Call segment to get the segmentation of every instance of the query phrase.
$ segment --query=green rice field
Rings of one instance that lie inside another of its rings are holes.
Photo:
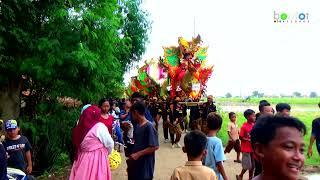
[[[231,98],[217,98],[216,101],[221,103],[226,102],[232,102],[237,103],[244,102],[254,104],[258,104],[260,100],[264,99],[268,101],[269,103],[274,104],[281,103],[285,102],[286,103],[298,105],[298,104],[305,105],[315,105],[319,103],[320,101],[320,97],[315,98],[301,97],[292,97],[274,98],[270,98],[266,97],[260,98],[251,98],[247,100],[237,97],[233,97]]]
[[[289,103],[292,107],[291,115],[298,118],[306,125],[307,129],[307,133],[304,138],[306,145],[305,152],[306,158],[305,165],[320,165],[320,159],[314,143],[313,147],[313,155],[311,158],[307,157],[307,151],[311,132],[311,128],[312,122],[315,118],[320,117],[320,109],[316,106],[320,102],[320,98],[273,98],[269,99],[267,98],[263,98],[270,102],[274,107],[276,103],[283,102]],[[237,123],[240,128],[245,121],[245,119],[243,115],[243,111],[248,108],[255,107],[257,108],[253,110],[257,110],[258,103],[261,99],[256,98],[251,100],[245,104],[242,103],[240,109],[238,105],[235,106],[237,110],[232,110],[234,106],[225,104],[240,103],[239,99],[233,98],[220,98],[216,100],[218,108],[220,109],[221,114],[223,118],[223,124],[222,128],[218,134],[218,135],[222,140],[224,145],[226,145],[228,138],[227,129],[227,125],[229,121],[228,114],[229,111],[235,111],[237,115]],[[224,111],[219,105],[227,107],[228,111]],[[312,108],[310,111],[310,106]]]

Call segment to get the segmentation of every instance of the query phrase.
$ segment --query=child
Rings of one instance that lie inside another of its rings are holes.
[[[259,106],[259,112],[260,110],[259,116],[262,115],[271,115],[271,117],[274,113],[274,111],[270,103],[266,101],[264,101],[260,103]]]
[[[142,101],[136,101],[132,106],[130,112],[132,117],[136,124],[134,132],[134,143],[132,153],[127,161],[128,180],[147,179],[153,179],[154,168],[155,162],[155,151],[159,149],[158,134],[153,125],[152,122],[148,121],[145,116],[146,109]]]
[[[205,157],[206,153],[206,149],[207,139],[205,135],[201,132],[199,131],[191,131],[191,132],[187,134],[184,138],[184,147],[182,148],[184,153],[187,153],[188,160],[184,166],[182,166],[175,168],[171,177],[171,180],[215,180],[216,176],[213,170],[207,167],[202,165],[202,159]]]
[[[221,128],[222,123],[222,119],[220,115],[213,113],[215,112],[210,112],[212,113],[209,113],[207,119],[208,137],[207,150],[208,152],[205,158],[204,163],[207,167],[209,167],[214,170],[219,180],[228,180],[228,178],[226,175],[223,165],[223,161],[226,160],[223,149],[222,140],[217,137],[216,136],[218,132]]]
[[[248,169],[249,171],[249,179],[252,179],[253,175],[254,166],[253,151],[251,146],[250,137],[250,133],[253,127],[256,117],[254,110],[248,109],[244,112],[244,117],[248,120],[242,126],[240,132],[241,147],[242,157],[242,170],[240,174],[241,175],[236,175],[236,179],[238,180],[242,180],[244,174]]]
[[[131,121],[130,120],[130,110],[131,106],[132,106],[130,101],[128,99],[126,102],[125,100],[124,110],[121,110],[120,114],[121,126],[124,130],[124,135],[126,135],[126,142],[130,144],[133,144],[133,126]]]
[[[80,117],[79,122],[76,126],[72,131],[72,142],[74,149],[74,159],[72,168],[70,174],[69,180],[90,179],[95,179],[99,176],[99,179],[111,180],[111,172],[110,165],[108,157],[111,153],[114,146],[114,142],[107,128],[104,123],[100,121],[101,119],[101,115],[100,108],[92,105],[87,107],[83,112]]]
[[[118,143],[125,145],[124,144],[124,143],[122,134],[120,126],[120,107],[119,109],[118,104],[115,100],[113,103],[112,109],[111,107],[109,115],[112,115],[114,120],[112,124],[112,129],[115,130],[115,135],[116,133]]]
[[[3,143],[5,149],[8,154],[9,158],[8,159],[8,167],[19,169],[29,174],[32,172],[32,167],[31,150],[31,146],[28,140],[25,136],[19,135],[20,127],[19,129],[18,124],[16,120],[7,120],[5,123],[6,137],[5,141]],[[25,159],[27,160],[27,164],[26,165]]]
[[[253,179],[256,180],[270,179],[275,180],[299,180],[299,173],[303,167],[305,158],[304,153],[305,145],[303,137],[306,132],[306,128],[304,124],[299,120],[295,118],[291,117],[275,116],[276,117],[268,116],[267,117],[263,117],[263,121],[257,122],[254,126],[251,132],[251,141],[255,153],[262,165],[262,173],[258,176]]]
[[[181,136],[182,133],[179,127],[178,127],[180,115],[178,110],[177,109],[177,103],[176,103],[172,101],[169,106],[169,111],[168,116],[170,124],[169,122],[168,124],[169,128],[169,132],[172,145],[172,148],[181,148],[181,146],[179,143]]]
[[[290,116],[290,114],[291,106],[289,104],[285,103],[278,103],[276,106],[277,115],[282,116]]]
[[[257,123],[260,119],[260,115],[261,117],[266,116],[273,116],[274,114],[274,110],[269,102],[265,100],[261,100],[259,104],[259,110],[260,112],[256,114],[256,117]],[[255,167],[254,172],[254,176],[255,176],[259,175],[262,171],[262,168],[260,163],[254,156],[254,163]]]
[[[169,122],[168,117],[169,111],[167,107],[167,103],[164,101],[162,104],[161,110],[161,114],[163,122],[163,131],[164,139],[164,143],[168,143],[170,142],[168,137],[169,131]]]
[[[229,153],[233,148],[237,153],[237,160],[234,160],[234,162],[236,162],[241,163],[240,158],[240,154],[241,150],[239,136],[239,130],[236,122],[237,120],[236,115],[234,112],[230,112],[229,114],[229,118],[231,122],[228,123],[228,130],[229,140],[224,152],[225,153]]]

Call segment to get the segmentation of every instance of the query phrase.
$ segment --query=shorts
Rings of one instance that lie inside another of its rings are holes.
[[[242,156],[242,168],[246,170],[253,170],[254,168],[254,163],[253,154],[251,153],[244,153],[243,151]]]
[[[225,153],[230,153],[233,148],[236,152],[241,152],[240,140],[238,139],[235,141],[229,140],[227,145],[225,149]]]

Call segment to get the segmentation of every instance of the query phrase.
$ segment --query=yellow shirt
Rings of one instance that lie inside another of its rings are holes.
[[[171,177],[171,180],[217,180],[217,179],[216,175],[212,169],[205,166],[203,166],[201,161],[187,161],[185,165],[175,168],[175,169]]]

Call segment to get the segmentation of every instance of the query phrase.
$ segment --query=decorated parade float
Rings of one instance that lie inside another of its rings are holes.
[[[145,64],[139,68],[137,76],[131,77],[131,80],[126,90],[126,93],[129,97],[133,92],[138,92],[149,97],[157,97],[163,99],[173,99],[178,98],[184,101],[188,99],[194,102],[198,102],[206,90],[206,84],[213,71],[213,66],[207,64],[207,53],[208,47],[202,45],[202,41],[200,35],[189,41],[181,37],[178,38],[178,46],[163,47],[164,55],[158,58],[154,58],[145,61]]]

